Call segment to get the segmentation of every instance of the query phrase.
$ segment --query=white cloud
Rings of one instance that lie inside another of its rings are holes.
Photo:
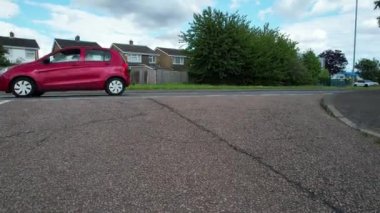
[[[271,8],[266,8],[268,9],[261,10],[259,11],[258,16],[261,21],[264,21],[268,15],[273,14],[273,9]]]
[[[151,27],[155,28],[160,26],[169,27],[174,24],[182,24],[183,21],[187,21],[189,17],[192,17],[193,12],[200,12],[203,7],[213,5],[213,0],[167,0],[164,2],[160,1],[142,0],[72,0],[72,5],[78,9],[85,8],[97,8],[107,12],[110,16],[118,17],[131,16],[131,19],[142,26]]]
[[[338,6],[331,6],[340,9],[335,15],[325,16],[321,16],[310,18],[306,21],[301,21],[286,25],[282,27],[282,31],[289,35],[295,41],[299,42],[299,48],[302,50],[313,49],[318,54],[327,49],[341,49],[345,54],[349,63],[348,69],[351,69],[353,57],[354,23],[354,10],[355,6],[345,5],[346,1],[344,0],[338,0],[341,4]],[[378,48],[380,44],[378,37],[380,30],[377,25],[376,15],[378,15],[373,9],[373,5],[363,1],[364,2],[359,2],[358,21],[357,48],[357,59],[378,57]],[[314,14],[330,11],[330,9],[321,9],[323,6],[318,6],[318,10],[313,8],[312,10]]]
[[[1,0],[0,3],[0,8],[2,8],[0,14],[0,18],[7,18],[5,19],[11,18],[19,14],[19,8],[17,4],[16,4],[11,0]]]
[[[242,5],[241,4],[248,2],[248,0],[231,0],[230,5],[230,9],[233,10],[240,9],[238,8]]]
[[[44,20],[34,20],[33,22],[37,24],[41,24],[46,26],[53,31],[50,33],[57,38],[72,39],[77,35],[80,35],[81,40],[91,41],[95,41],[104,47],[109,47],[113,43],[127,43],[132,39],[136,45],[147,45],[153,49],[158,46],[172,47],[176,48],[180,46],[178,34],[180,34],[181,25],[173,25],[169,28],[167,27],[157,26],[153,31],[151,27],[143,26],[133,21],[135,14],[129,14],[119,17],[99,15],[77,9],[74,9],[69,6],[65,6],[45,3],[46,4],[38,4],[50,13],[51,18]],[[29,1],[29,4],[37,5],[34,3]],[[51,37],[51,44],[53,40]]]

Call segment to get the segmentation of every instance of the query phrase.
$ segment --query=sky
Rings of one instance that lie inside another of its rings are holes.
[[[286,34],[293,40],[298,42],[298,47],[301,52],[311,49],[318,54],[328,49],[338,49],[344,52],[349,63],[347,70],[351,69],[353,58],[354,28],[355,12],[355,0],[163,0],[45,0],[0,0],[0,36],[9,36],[10,31],[14,32],[16,37],[36,39],[40,47],[40,55],[45,55],[51,51],[53,44],[54,38],[73,39],[77,34],[85,41],[95,41],[104,47],[109,47],[113,43],[127,43],[132,39],[136,45],[146,45],[153,49],[157,47],[184,48],[184,44],[179,42],[178,35],[188,29],[194,13],[198,13],[209,6],[230,13],[238,11],[240,15],[245,15],[253,26],[262,26],[266,23]],[[377,24],[376,16],[380,16],[380,10],[374,10],[374,0],[359,0],[358,13],[357,59],[366,58],[379,58],[380,36],[380,29]]]

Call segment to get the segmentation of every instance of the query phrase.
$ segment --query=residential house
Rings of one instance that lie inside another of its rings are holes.
[[[55,39],[53,45],[52,52],[57,51],[57,50],[69,47],[79,46],[86,47],[101,47],[98,43],[94,42],[86,41],[82,41],[80,40],[80,36],[77,35],[74,40],[59,39],[57,38]]]
[[[142,84],[147,83],[157,83],[157,68],[158,68],[156,63],[158,55],[151,49],[149,47],[141,45],[134,45],[132,40],[127,44],[113,43],[111,46],[112,49],[118,50],[123,57],[128,61],[129,68],[131,69],[131,83],[140,83]]]
[[[157,67],[157,58],[158,54],[147,46],[139,45],[134,45],[133,41],[130,41],[129,44],[128,44],[113,43],[110,48],[115,49],[121,53],[127,60],[130,68],[133,69],[133,67],[137,67],[146,66],[152,69],[158,68]]]
[[[4,56],[12,63],[18,63],[29,62],[37,60],[39,57],[38,51],[40,50],[38,43],[33,39],[20,38],[16,38],[14,33],[10,31],[10,35],[11,36],[7,37],[0,36],[0,43],[7,52],[8,53]]]
[[[186,63],[186,55],[183,49],[177,49],[167,48],[157,47],[155,50],[156,53],[159,54],[158,61],[159,66],[164,69],[179,71],[185,71],[187,70]]]

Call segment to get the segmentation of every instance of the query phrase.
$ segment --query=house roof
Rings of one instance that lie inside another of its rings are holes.
[[[5,46],[21,47],[30,48],[34,48],[39,49],[39,45],[37,44],[36,40],[32,39],[19,38],[11,37],[6,37],[0,36],[0,45]]]
[[[84,41],[69,40],[63,39],[57,39],[56,37],[55,41],[59,46],[61,48],[71,47],[76,46],[93,47],[101,47],[98,43],[94,42]]]
[[[111,44],[115,46],[123,52],[129,52],[145,54],[150,55],[156,55],[156,53],[151,49],[147,46],[137,45],[124,44],[116,43]]]
[[[183,49],[178,49],[166,48],[158,47],[156,48],[162,51],[171,56],[186,56],[186,55]]]

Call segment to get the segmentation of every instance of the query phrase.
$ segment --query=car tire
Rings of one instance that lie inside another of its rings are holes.
[[[352,86],[357,87],[357,85],[355,84]]]
[[[122,95],[125,90],[126,84],[125,86],[124,80],[123,80],[120,78],[112,78],[108,80],[107,81],[105,86],[105,90],[108,94],[113,96]]]
[[[368,87],[368,84],[365,84],[364,87]]]
[[[23,78],[18,78],[13,81],[11,85],[11,89],[12,93],[15,97],[29,97],[33,96],[36,90],[36,86],[35,82],[31,79],[30,78],[22,77]]]

